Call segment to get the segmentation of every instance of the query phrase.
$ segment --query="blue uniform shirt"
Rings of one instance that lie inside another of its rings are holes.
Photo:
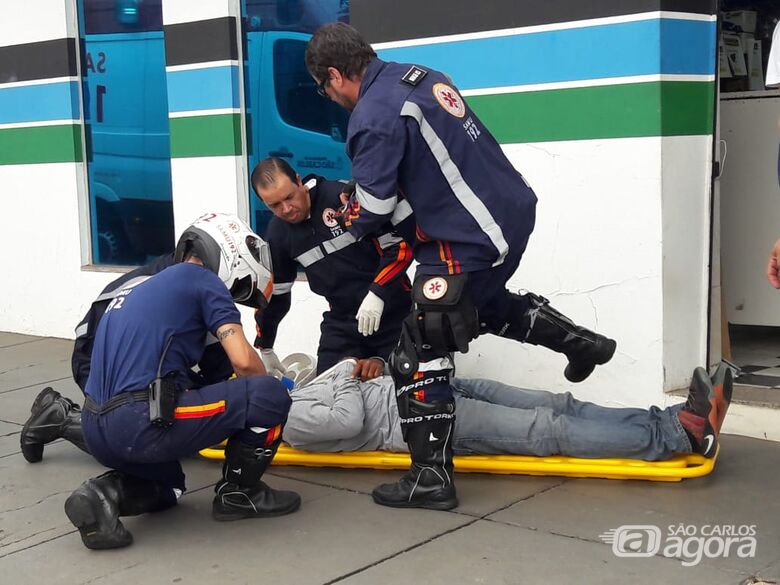
[[[207,333],[214,334],[221,325],[241,322],[240,315],[225,285],[217,275],[202,266],[190,263],[180,263],[166,269],[134,287],[120,292],[108,307],[98,327],[85,393],[100,405],[121,392],[145,389],[156,376],[162,352],[169,337],[174,336],[163,364],[162,374],[172,371],[179,372],[182,383],[186,384],[188,370],[197,363],[203,352]]]
[[[511,251],[522,252],[534,227],[536,196],[524,179],[505,156],[500,146],[470,108],[446,75],[425,67],[373,59],[362,78],[358,102],[350,117],[347,140],[347,153],[352,161],[352,174],[358,185],[346,217],[348,230],[358,238],[373,232],[396,213],[399,203],[405,199],[414,212],[418,226],[414,257],[420,264],[416,272],[424,274],[451,274],[477,271],[500,265]]]

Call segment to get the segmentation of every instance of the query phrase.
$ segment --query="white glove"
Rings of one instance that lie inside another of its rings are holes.
[[[260,355],[267,372],[272,375],[276,372],[280,374],[286,374],[286,370],[279,359],[273,348],[260,349]]]
[[[358,330],[362,335],[367,336],[371,335],[378,330],[384,307],[384,301],[371,291],[369,291],[360,306],[357,313]]]

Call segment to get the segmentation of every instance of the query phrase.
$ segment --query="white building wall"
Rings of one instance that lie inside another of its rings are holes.
[[[661,138],[638,138],[634,139],[591,140],[513,145],[504,148],[511,160],[521,170],[539,197],[536,227],[519,270],[509,282],[509,287],[527,289],[548,297],[553,305],[576,321],[616,339],[619,345],[615,356],[608,366],[598,368],[586,381],[573,387],[562,375],[566,357],[541,348],[486,336],[475,341],[472,351],[459,361],[461,375],[484,375],[527,387],[574,391],[578,397],[607,404],[645,406],[663,401],[662,358],[662,276],[661,247],[662,220],[660,203],[661,173]]]
[[[662,139],[662,171],[661,200],[663,219],[662,247],[663,255],[663,360],[664,390],[687,388],[691,380],[692,368],[697,365],[705,366],[707,354],[708,304],[710,285],[710,188],[711,182],[712,138],[708,136],[666,137]],[[716,355],[711,357],[711,363],[719,363],[720,350],[718,346]],[[719,282],[719,272],[713,273],[713,282]],[[719,321],[715,321],[716,334],[720,334]]]
[[[458,358],[459,375],[480,375],[535,388],[573,390],[578,397],[613,405],[649,406],[668,402],[664,390],[686,385],[693,365],[703,363],[706,328],[709,141],[707,137],[656,138],[658,137],[507,145],[505,151],[539,194],[537,226],[520,269],[509,282],[510,289],[528,289],[547,296],[555,306],[579,322],[618,340],[616,357],[583,383],[573,387],[562,376],[565,359],[545,349],[487,336],[476,341],[469,353]],[[83,223],[78,202],[86,200],[83,163],[64,164],[0,166],[0,182],[4,203],[0,245],[6,252],[5,286],[0,289],[0,330],[72,338],[75,326],[96,294],[120,273],[83,266]],[[196,215],[209,211],[246,212],[239,194],[245,192],[242,156],[174,160],[174,203],[177,233]],[[277,345],[280,355],[294,351],[316,352],[320,315],[326,308],[324,301],[311,293],[304,281],[293,287],[293,310],[282,324]],[[17,10],[18,19],[9,24],[8,11],[3,11],[2,30],[40,29],[40,13],[53,14],[41,8]],[[53,38],[67,35],[68,17],[63,0],[49,0],[61,29],[50,33]],[[254,337],[252,313],[243,311],[247,337]],[[3,37],[4,42],[21,42],[17,37]],[[235,2],[225,4],[234,13]]]

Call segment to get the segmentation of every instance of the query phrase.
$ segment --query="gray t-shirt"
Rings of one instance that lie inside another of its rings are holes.
[[[351,377],[354,361],[349,360],[338,364],[332,371],[321,376],[305,386],[293,390],[291,394],[293,401],[283,433],[283,439],[294,448],[315,452],[331,452],[377,450],[397,452],[409,451],[401,433],[393,382],[391,376],[382,376],[366,383]]]

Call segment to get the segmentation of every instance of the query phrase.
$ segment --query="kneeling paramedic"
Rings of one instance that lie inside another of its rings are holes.
[[[270,295],[270,257],[266,244],[235,216],[208,214],[198,219],[178,240],[174,265],[135,286],[126,288],[110,303],[97,329],[82,419],[83,435],[90,453],[112,471],[84,482],[65,502],[65,512],[79,530],[84,544],[93,550],[128,546],[133,539],[118,517],[162,510],[174,506],[185,488],[185,478],[178,459],[228,438],[222,478],[216,485],[212,513],[217,520],[272,516],[294,512],[301,504],[297,493],[270,489],[261,479],[278,447],[291,402],[284,384],[266,374],[261,360],[242,332],[240,315],[233,301],[243,301],[264,290]],[[238,378],[197,388],[187,373],[202,355],[208,333],[215,335],[224,349]]]

